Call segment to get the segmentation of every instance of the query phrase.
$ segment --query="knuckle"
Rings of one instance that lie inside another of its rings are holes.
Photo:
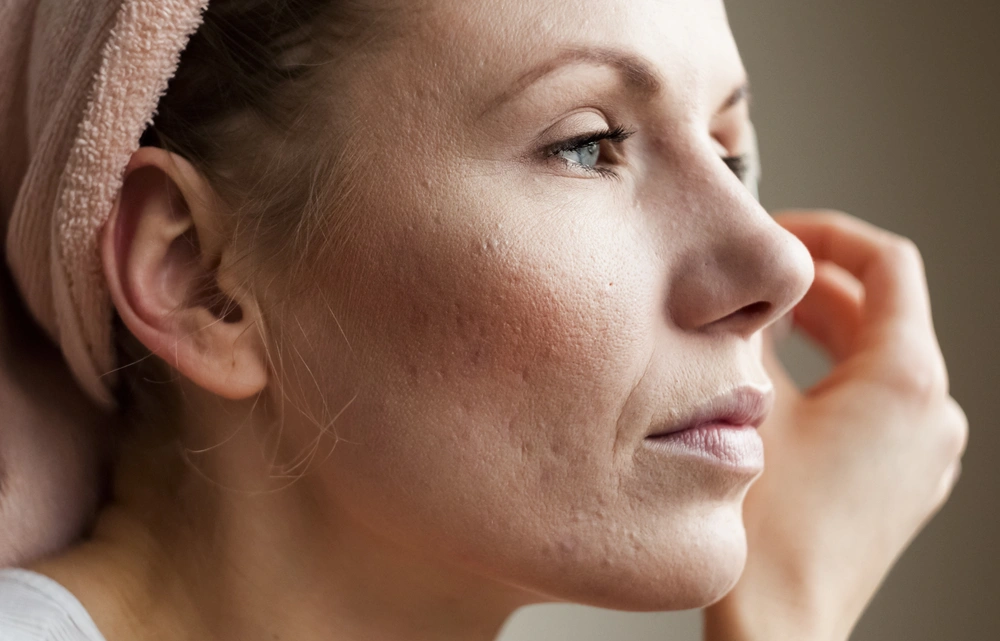
[[[906,270],[912,269],[922,272],[924,268],[923,258],[918,246],[910,238],[893,234],[888,234],[881,253],[881,259],[888,266],[895,269]]]
[[[933,404],[947,394],[949,383],[946,369],[932,359],[915,358],[918,348],[910,342],[904,340],[899,343],[897,357],[893,359],[892,373],[888,376],[890,386],[895,392],[922,405]]]
[[[899,323],[889,328],[885,328],[877,335],[882,348],[877,351],[881,371],[892,390],[905,397],[932,403],[939,403],[943,397],[948,397],[950,384],[947,366],[934,338],[924,327],[917,323]]]
[[[945,451],[951,460],[961,459],[968,445],[969,429],[968,419],[963,409],[952,397],[948,397],[946,404],[946,417],[944,422],[945,436]]]
[[[831,209],[819,209],[814,211],[815,215],[820,216],[832,223],[843,223],[856,220],[856,218],[841,210]]]
[[[948,480],[942,479],[938,487],[932,497],[931,512],[929,516],[933,517],[940,511],[950,498],[953,491],[953,484]]]
[[[962,465],[957,461],[947,469],[939,484],[937,491],[933,499],[933,508],[934,512],[938,511],[949,500],[958,481],[961,475]]]
[[[831,209],[821,209],[812,211],[812,216],[821,222],[832,227],[842,229],[856,227],[861,224],[861,220],[843,211]]]

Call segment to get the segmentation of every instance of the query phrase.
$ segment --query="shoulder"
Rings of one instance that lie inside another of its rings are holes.
[[[51,579],[35,572],[17,569],[0,570],[0,638],[4,641],[105,641],[89,615],[77,599],[67,590]]]

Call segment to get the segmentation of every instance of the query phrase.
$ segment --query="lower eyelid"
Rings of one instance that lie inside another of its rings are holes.
[[[557,156],[556,158],[561,162],[565,168],[577,174],[577,177],[612,177],[616,178],[620,176],[614,169],[603,166],[595,166],[593,167],[572,162],[566,159]]]

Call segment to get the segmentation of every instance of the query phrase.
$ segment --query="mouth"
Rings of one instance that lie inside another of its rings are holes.
[[[698,408],[681,420],[667,426],[656,427],[644,440],[650,449],[669,456],[685,454],[753,476],[763,470],[764,458],[763,443],[757,431],[772,409],[774,398],[773,389],[764,391],[750,386],[742,386],[718,396]]]
[[[758,428],[768,416],[774,404],[774,394],[773,389],[762,390],[756,387],[745,385],[716,396],[677,422],[667,426],[657,426],[646,438],[654,439],[665,437],[681,432],[711,426],[739,428]]]

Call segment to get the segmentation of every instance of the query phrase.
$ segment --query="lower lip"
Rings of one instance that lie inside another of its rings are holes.
[[[645,443],[652,449],[672,455],[693,455],[722,466],[758,473],[764,469],[764,452],[763,443],[756,429],[752,426],[744,426],[720,423],[722,424],[709,424],[664,435],[645,438]]]

